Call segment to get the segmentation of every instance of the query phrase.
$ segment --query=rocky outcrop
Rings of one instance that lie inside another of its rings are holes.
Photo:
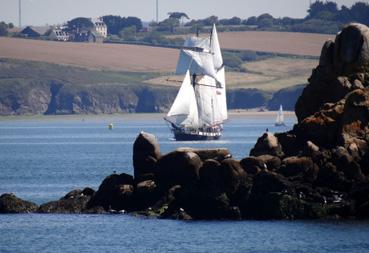
[[[38,208],[37,212],[42,213],[98,213],[104,212],[102,208],[96,207],[90,210],[87,209],[87,204],[91,198],[95,191],[90,188],[86,188],[82,190],[77,189],[70,192],[60,199],[56,201],[53,201],[43,204]]]
[[[27,213],[36,211],[38,207],[37,205],[31,202],[23,200],[17,197],[13,194],[8,194],[8,193],[0,196],[0,213]]]

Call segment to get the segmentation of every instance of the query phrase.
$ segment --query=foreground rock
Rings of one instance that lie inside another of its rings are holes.
[[[0,196],[0,213],[25,213],[34,212],[37,210],[38,206],[35,204],[31,202],[20,199],[13,194],[4,194]]]

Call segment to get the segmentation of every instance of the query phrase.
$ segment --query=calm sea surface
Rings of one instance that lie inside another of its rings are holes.
[[[158,137],[163,154],[179,147],[227,147],[238,160],[246,156],[256,140],[268,127],[271,132],[289,130],[297,119],[291,116],[286,117],[287,127],[278,128],[274,127],[275,116],[233,116],[225,126],[224,136],[221,140],[208,142],[177,142],[172,140],[172,135],[162,119],[162,115],[122,115],[107,117],[61,117],[10,119],[0,120],[0,193],[11,192],[22,198],[39,203],[58,199],[73,189],[89,186],[96,189],[104,178],[115,171],[119,173],[123,172],[132,174],[132,144],[139,131],[146,131],[154,134]],[[20,215],[0,215],[0,252],[234,252],[369,252],[369,223],[359,222],[302,222],[268,221],[222,222],[187,222],[137,218],[125,215],[57,215],[24,214]],[[108,130],[106,125],[111,122],[115,125],[113,130]]]

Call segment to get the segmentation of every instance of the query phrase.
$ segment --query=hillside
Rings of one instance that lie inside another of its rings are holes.
[[[325,34],[303,33],[281,32],[251,31],[244,31],[240,32],[218,32],[220,43],[224,49],[239,50],[248,50],[264,52],[271,52],[275,53],[305,56],[320,56],[321,48],[325,41],[329,39],[333,39],[336,35]],[[179,37],[185,38],[188,35],[174,35],[170,38]]]
[[[0,115],[48,114],[103,113],[128,112],[167,112],[178,90],[182,77],[174,77],[173,73],[178,56],[178,50],[165,48],[133,45],[109,44],[65,43],[35,40],[0,38]],[[232,109],[244,109],[262,107],[274,108],[269,101],[273,98],[273,104],[283,103],[288,105],[286,109],[293,109],[293,101],[297,98],[285,94],[299,95],[301,88],[295,89],[295,85],[305,83],[317,61],[314,57],[318,47],[311,41],[320,41],[322,35],[307,35],[313,40],[304,39],[304,34],[295,34],[301,38],[296,40],[291,47],[287,47],[290,33],[281,33],[257,32],[257,39],[267,41],[264,36],[269,35],[269,45],[280,45],[284,43],[284,49],[264,47],[268,50],[278,50],[274,53],[257,53],[238,49],[249,48],[240,40],[232,45],[224,38],[225,33],[221,33],[221,43],[239,50],[225,51],[224,56],[231,64],[235,59],[238,64],[235,68],[226,64],[228,107]],[[309,55],[312,57],[284,55],[292,52],[292,47],[301,48],[300,55]],[[233,32],[234,36],[249,36],[253,33],[244,33]],[[258,46],[259,42],[254,41],[253,47]],[[272,97],[278,93],[278,97]]]
[[[7,58],[46,62],[95,69],[105,70],[147,72],[173,72],[178,58],[178,50],[168,48],[144,46],[120,44],[69,43],[11,38],[6,38],[0,37],[0,58]],[[245,32],[227,32],[219,33],[220,42],[223,49],[261,51],[282,54],[286,54],[310,56],[318,56],[321,50],[321,46],[327,39],[332,38],[332,35],[320,34],[277,32],[262,32],[249,31]]]
[[[119,44],[111,44],[59,42],[12,38],[4,38],[0,37],[0,58],[6,58],[44,62],[81,67],[92,69],[122,71],[149,72],[167,72],[174,71],[176,62],[179,54],[178,50],[165,48]]]
[[[167,112],[174,99],[179,87],[179,83],[171,86],[157,84],[153,85],[145,82],[157,79],[162,74],[154,73],[126,72],[93,70],[83,68],[39,62],[9,59],[0,59],[0,115],[67,114],[137,112]],[[228,89],[227,93],[228,105],[229,109],[245,109],[266,106],[275,93],[274,89],[258,89],[253,86],[244,85]],[[282,95],[282,100],[291,98]]]

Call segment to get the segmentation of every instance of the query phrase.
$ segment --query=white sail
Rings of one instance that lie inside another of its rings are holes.
[[[217,109],[216,90],[216,82],[214,78],[205,75],[197,81],[197,85],[195,87],[195,94],[197,102],[198,109],[199,121],[200,125],[212,125],[219,120]]]
[[[216,72],[213,66],[214,66],[213,62],[213,58],[212,54],[205,52],[199,52],[188,50],[184,50],[184,53],[188,54],[192,59],[193,60],[190,66],[190,73],[195,73],[198,75],[208,75],[214,78],[216,78]]]
[[[214,23],[213,27],[212,32],[210,49],[213,55],[213,59],[214,67],[217,71],[218,70],[223,66],[223,61],[220,47],[217,33],[216,28]]]
[[[189,72],[187,70],[184,80],[171,108],[166,117],[174,118],[177,125],[190,126],[198,126],[198,114],[196,100],[194,90],[191,84],[191,78]]]
[[[193,37],[189,37],[185,40],[184,45],[184,47],[189,48],[194,48],[203,49],[200,51],[205,51],[209,52],[210,50],[210,39],[208,38]]]
[[[184,48],[180,52],[179,58],[176,69],[176,73],[177,75],[181,74],[185,74],[188,69],[190,69],[190,74],[197,73],[194,71],[198,71],[196,64],[194,64],[191,69],[191,67],[193,60],[192,55],[189,53],[191,50],[195,52],[205,52],[209,53],[210,51],[210,42],[209,38],[190,37],[185,40],[184,44]]]
[[[223,66],[217,73],[217,78],[218,84],[216,90],[216,97],[218,106],[217,109],[219,116],[219,121],[224,121],[228,119],[227,107],[226,90],[225,73],[225,69]]]
[[[276,124],[280,124],[278,125],[284,124],[284,117],[283,108],[281,104],[280,107],[281,108],[279,108],[276,120]]]

